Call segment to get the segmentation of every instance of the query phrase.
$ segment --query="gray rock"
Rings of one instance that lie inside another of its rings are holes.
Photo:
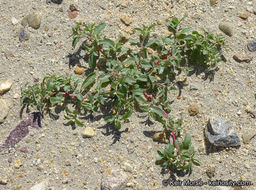
[[[8,116],[9,108],[5,100],[1,99],[0,100],[0,123],[4,122],[5,118]]]
[[[19,34],[19,38],[20,42],[26,41],[29,40],[30,35],[29,35],[28,31],[27,33],[24,29],[22,29]]]
[[[240,146],[241,143],[239,138],[235,131],[232,127],[232,124],[222,117],[214,115],[215,116],[211,116],[207,125],[205,128],[205,134],[210,143],[216,146],[224,147],[239,146]]]
[[[37,184],[36,184],[29,189],[31,190],[47,190],[48,188],[49,181],[47,180],[45,180],[41,182]]]
[[[103,174],[101,186],[101,190],[124,190],[126,186],[128,179],[128,177],[126,173],[119,169],[111,169],[109,170],[108,170]]]
[[[249,51],[253,52],[256,51],[256,41],[251,41],[253,42],[249,42],[247,45],[247,46],[249,50]]]
[[[231,24],[226,22],[222,22],[219,24],[219,28],[222,32],[231,37],[233,34],[233,30]]]

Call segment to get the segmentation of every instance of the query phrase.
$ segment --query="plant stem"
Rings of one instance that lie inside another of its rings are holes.
[[[167,53],[163,58],[160,59],[163,60],[167,59],[168,56],[172,54],[172,52]],[[158,60],[156,63],[156,65],[159,65],[160,61]]]
[[[172,135],[175,146],[178,152],[179,152],[178,147],[176,141],[175,135],[173,130],[171,131],[172,133]]]
[[[108,57],[98,46],[98,49],[103,55],[107,60],[108,58]]]
[[[65,92],[59,92],[60,94],[73,98],[78,98],[76,96]],[[86,96],[83,96],[83,99],[86,99]]]

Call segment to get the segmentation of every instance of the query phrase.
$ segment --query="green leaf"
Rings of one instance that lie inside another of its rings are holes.
[[[156,82],[157,81],[156,77],[155,77],[151,75],[149,75],[149,78],[152,83]]]
[[[150,46],[155,44],[159,46],[160,44],[161,46],[161,42],[159,40],[153,39],[155,40],[149,40],[145,47],[150,47]]]
[[[151,108],[152,112],[153,112],[159,115],[160,116],[165,118],[165,116],[161,108],[151,105]]]
[[[189,149],[191,141],[191,135],[187,133],[185,136],[185,138],[183,142],[183,149]]]
[[[162,161],[163,157],[162,156],[158,156],[156,159],[157,163],[158,162]]]
[[[198,166],[200,166],[200,164],[199,160],[193,158],[192,161],[192,163]]]
[[[100,35],[98,34],[105,28],[106,24],[107,23],[102,23],[98,25],[97,25],[94,30],[94,34],[96,35]]]
[[[136,101],[140,104],[146,104],[147,102],[145,99],[140,96],[136,96],[136,94],[134,97]]]
[[[72,114],[73,112],[66,106],[65,108],[66,112]]]
[[[50,103],[54,105],[60,103],[61,103],[64,98],[63,95],[60,94],[55,97],[50,97]]]
[[[183,30],[179,32],[181,33],[187,33],[192,29],[188,28],[183,28],[185,29],[181,29]]]
[[[83,127],[84,125],[82,122],[77,119],[74,120],[77,125]]]
[[[149,106],[141,106],[140,104],[139,109],[145,112],[149,112],[148,111]]]
[[[115,128],[116,130],[120,130],[121,126],[121,122],[117,120],[115,122]]]
[[[125,114],[123,114],[121,118],[124,119],[126,119],[132,115],[132,110],[127,111]]]
[[[82,37],[76,37],[73,39],[72,46],[74,49],[75,47],[81,38]]]
[[[105,38],[104,40],[100,40],[100,44],[101,43],[106,46],[113,48],[114,48],[114,44],[115,45],[113,41],[109,39]]]
[[[96,74],[97,73],[94,72],[90,73],[86,79],[84,81],[82,85],[81,89],[85,89],[86,88],[94,82],[95,82]]]
[[[68,120],[71,120],[72,118],[66,115],[64,115],[64,118]]]
[[[111,116],[107,116],[103,119],[108,123],[111,123],[115,120],[116,116],[114,115],[109,115]]]
[[[81,94],[76,94],[77,99],[81,102],[83,101],[83,95]]]
[[[89,63],[90,69],[93,69],[94,70],[96,66],[96,62],[97,58],[95,54],[93,52],[89,57]]]
[[[136,80],[131,77],[125,77],[123,81],[124,82],[129,84],[132,85],[137,82],[136,81]]]

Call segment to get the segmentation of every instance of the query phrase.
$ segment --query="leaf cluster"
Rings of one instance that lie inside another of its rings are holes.
[[[191,136],[188,134],[186,134],[183,143],[178,140],[177,141],[177,149],[174,144],[169,144],[163,149],[158,150],[159,157],[158,155],[156,162],[156,163],[166,169],[174,171],[175,169],[176,171],[183,170],[191,170],[193,165],[199,165],[199,161],[198,160],[194,158],[195,152],[194,148],[191,145]]]

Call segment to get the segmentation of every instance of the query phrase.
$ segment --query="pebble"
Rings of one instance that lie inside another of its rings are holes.
[[[19,34],[19,38],[20,42],[26,41],[29,40],[30,35],[29,34],[28,32],[27,32],[23,29],[22,28]]]
[[[247,13],[239,13],[239,17],[242,19],[246,20],[248,18],[249,14]]]
[[[129,172],[132,173],[133,168],[128,162],[124,162],[122,166],[122,168],[123,168],[125,172]]]
[[[19,21],[14,17],[12,17],[11,20],[12,24],[14,25],[18,24]]]
[[[90,138],[94,136],[95,136],[95,132],[94,132],[93,128],[89,127],[85,127],[82,132],[82,136],[85,138]]]
[[[249,51],[254,52],[256,51],[256,41],[251,41],[253,42],[249,42],[247,45]]]
[[[0,184],[2,185],[6,185],[8,183],[8,179],[6,178],[0,178]]]
[[[158,19],[157,22],[158,25],[162,25],[163,23],[164,22],[160,19]]]
[[[5,100],[1,99],[0,100],[0,123],[3,123],[5,119],[8,115],[9,109],[8,105]]]
[[[113,169],[109,169],[103,173],[101,184],[101,190],[125,190],[128,179],[128,177],[126,173],[119,169],[115,169],[117,168]]]
[[[4,93],[9,91],[11,88],[13,84],[14,83],[9,81],[5,81],[1,83],[0,86],[0,95]]]
[[[210,0],[210,5],[213,6],[217,4],[218,2],[218,0]]]
[[[85,72],[85,68],[81,67],[75,67],[74,72],[76,74],[81,75]]]
[[[16,99],[20,98],[20,95],[17,93],[16,92],[13,96],[14,99]]]
[[[164,132],[156,132],[153,136],[153,140],[156,141],[163,143],[167,142],[166,141],[166,133]]]
[[[24,27],[28,25],[33,28],[35,29],[39,29],[41,24],[41,16],[37,13],[33,13],[26,16],[26,17],[22,19],[21,23]]]
[[[232,26],[230,23],[225,22],[221,22],[219,25],[219,28],[222,32],[231,37],[233,35],[233,31]]]
[[[127,8],[128,4],[128,2],[126,1],[124,1],[120,4],[122,8]]]
[[[20,159],[16,160],[14,167],[17,169],[19,169],[22,165],[22,163]]]
[[[83,24],[83,20],[79,18],[78,17],[75,21],[76,24],[82,25]]]
[[[73,19],[77,17],[78,15],[78,11],[71,11],[68,13],[68,17],[71,19]]]
[[[190,91],[197,90],[198,90],[198,87],[194,85],[190,85]]]
[[[243,53],[239,52],[240,53],[235,53],[237,54],[233,55],[233,59],[238,62],[240,63],[243,62],[249,63],[252,59],[252,56],[247,55]]]
[[[17,185],[14,189],[15,190],[20,190],[22,187],[22,185],[21,184]]]
[[[126,15],[122,15],[121,18],[120,18],[123,23],[128,26],[132,23],[132,19]]]
[[[30,190],[47,190],[48,188],[49,182],[47,179],[41,182],[36,184],[29,189]]]
[[[76,5],[72,4],[70,4],[69,8],[71,12],[75,11],[79,11],[79,10]]]
[[[253,130],[248,131],[248,130],[244,132],[242,136],[243,142],[245,144],[249,144],[250,140],[256,135],[256,131],[251,131]]]
[[[5,53],[4,54],[6,58],[7,59],[8,59],[12,57],[15,57],[12,51],[8,50],[7,50],[3,52]]]
[[[229,122],[223,117],[215,115],[211,116],[206,127],[205,128],[205,133],[206,137],[210,143],[216,146],[225,147],[240,146],[241,143],[239,138],[237,134],[233,128],[231,123]]]
[[[196,105],[190,105],[188,108],[188,112],[190,116],[194,116],[198,114],[199,112],[199,107]]]
[[[216,168],[213,164],[212,166],[210,166],[206,169],[206,173],[209,178],[213,178],[215,176]]]

